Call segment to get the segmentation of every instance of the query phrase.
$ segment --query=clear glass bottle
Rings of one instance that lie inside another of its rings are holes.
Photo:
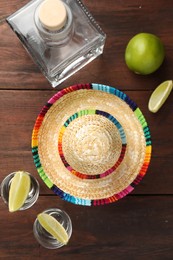
[[[91,14],[83,4],[78,0],[61,0],[61,2],[65,8],[65,15],[62,26],[55,28],[48,25],[46,20],[46,26],[40,14],[40,10],[45,1],[60,1],[58,0],[35,0],[30,2],[11,16],[6,19],[8,23],[20,39],[31,56],[53,87],[55,87],[77,71],[93,60],[103,52],[106,36]]]

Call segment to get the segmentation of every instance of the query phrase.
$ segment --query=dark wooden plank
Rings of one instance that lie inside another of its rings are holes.
[[[0,213],[1,233],[1,244],[0,255],[2,259],[45,259],[47,258],[64,260],[68,259],[85,260],[89,259],[92,260],[97,259],[101,260],[110,259],[143,259],[172,259],[173,254],[172,245],[172,233],[173,197],[150,196],[148,197],[143,196],[139,197],[127,197],[115,204],[98,207],[88,207],[76,206],[60,200],[55,197],[43,197],[42,195],[34,206],[26,211],[14,213],[9,213],[6,206],[0,199]],[[73,233],[68,245],[66,247],[56,250],[48,250],[39,246],[33,235],[32,228],[37,214],[46,209],[54,207],[57,207],[66,211],[71,216],[73,227]]]
[[[30,147],[32,130],[37,116],[39,112],[43,106],[54,93],[56,93],[56,90],[52,91],[33,91],[24,91],[1,91],[0,100],[0,114],[1,122],[3,122],[0,132],[1,139],[0,148],[1,151],[29,151]],[[145,91],[136,92],[134,91],[125,91],[126,94],[138,104],[146,118],[151,130],[153,145],[153,156],[166,157],[173,157],[173,136],[167,133],[173,133],[173,118],[172,109],[173,95],[170,96],[166,103],[160,111],[156,114],[152,114],[148,109],[148,102],[151,92]],[[122,88],[118,86],[118,88]]]
[[[141,2],[134,0],[130,1],[122,1],[102,0],[101,2],[91,1],[83,1],[107,34],[107,39],[104,54],[91,63],[61,84],[60,88],[76,83],[85,82],[97,82],[110,85],[114,82],[120,85],[125,89],[131,89],[140,90],[145,89],[152,90],[161,82],[172,77],[173,64],[172,33],[171,29],[173,24],[172,7],[172,0],[164,1],[148,0]],[[7,88],[44,89],[50,89],[51,87],[47,81],[25,51],[20,42],[7,24],[4,22],[0,28],[0,34],[3,35],[0,45],[0,51],[1,55],[0,64],[0,88]],[[157,34],[162,40],[166,49],[166,59],[159,71],[149,76],[144,76],[136,75],[128,70],[124,61],[124,54],[127,43],[132,36],[142,31]],[[8,5],[5,0],[0,3],[0,14],[3,19],[28,1],[15,0],[12,4]]]
[[[11,15],[11,14],[15,12],[20,8],[24,6],[24,5],[28,3],[28,1],[26,0],[15,0],[11,2],[10,1],[10,5],[7,1],[3,0],[2,0],[0,6],[0,23],[3,23],[5,19],[6,18]]]
[[[143,179],[138,186],[136,186],[133,192],[129,196],[133,195],[148,194],[173,194],[173,187],[172,182],[173,184],[172,163],[172,158],[161,158],[153,157],[150,165],[146,175]],[[41,179],[40,179],[33,161],[31,151],[21,151],[13,152],[6,151],[4,152],[0,152],[1,164],[0,183],[5,177],[7,175],[12,172],[19,170],[24,170],[29,172],[39,180],[40,186],[40,195],[47,194],[54,194],[51,190],[50,191]]]
[[[1,143],[0,141],[1,171],[1,180],[9,173],[16,170],[23,169],[32,173],[37,177],[37,173],[33,161],[31,151],[31,135],[35,120],[41,108],[56,91],[1,91],[0,101],[0,118],[3,123],[0,129]],[[172,135],[167,135],[173,131],[172,101],[173,96],[170,96],[163,108],[157,114],[153,114],[148,111],[147,104],[147,100],[149,97],[150,93],[145,91],[137,93],[133,91],[125,91],[129,96],[139,104],[146,117],[150,127],[152,135],[153,147],[153,152],[151,164],[147,175],[138,187],[134,191],[135,194],[172,194],[173,191],[172,186],[172,158],[173,154],[172,139]],[[51,193],[41,181],[41,193]],[[166,124],[168,128],[164,128]]]

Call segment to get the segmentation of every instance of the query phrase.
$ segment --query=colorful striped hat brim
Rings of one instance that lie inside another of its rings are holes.
[[[47,103],[42,109],[36,120],[32,135],[32,152],[36,168],[41,178],[50,189],[63,199],[72,203],[82,205],[101,205],[111,203],[116,201],[130,193],[134,188],[142,179],[146,173],[151,159],[151,137],[149,128],[144,116],[138,106],[123,92],[115,88],[104,85],[91,83],[71,86],[56,93]]]

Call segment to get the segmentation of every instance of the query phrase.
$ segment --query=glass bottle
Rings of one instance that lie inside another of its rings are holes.
[[[11,16],[6,19],[8,23],[17,35],[35,62],[46,77],[53,87],[55,87],[101,54],[102,54],[105,42],[106,36],[91,14],[83,4],[78,0],[35,0],[30,2]],[[62,21],[60,22],[58,17],[53,26],[50,22],[56,13],[57,17],[61,16]]]

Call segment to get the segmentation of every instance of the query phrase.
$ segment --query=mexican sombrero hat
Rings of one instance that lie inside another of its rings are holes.
[[[149,129],[146,121],[142,113],[135,103],[124,93],[115,88],[99,84],[80,84],[71,86],[56,93],[47,103],[42,109],[36,120],[32,135],[32,152],[35,164],[41,178],[47,186],[63,199],[75,204],[86,205],[99,205],[111,203],[116,201],[123,197],[133,190],[135,185],[138,184],[146,173],[151,157],[151,138]]]

